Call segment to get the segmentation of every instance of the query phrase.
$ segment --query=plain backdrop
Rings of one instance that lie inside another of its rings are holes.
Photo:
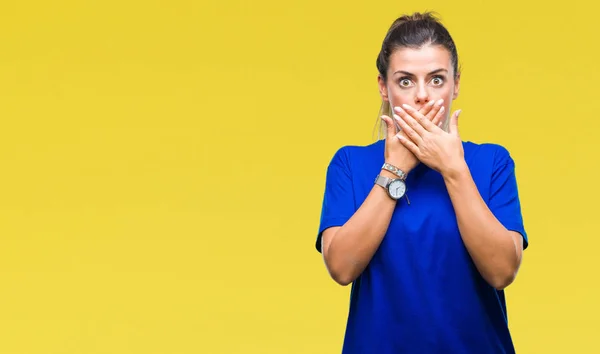
[[[599,353],[599,283],[598,150],[600,58],[596,37],[598,5],[590,1],[549,2],[403,1],[119,1],[5,1],[0,10],[0,354],[179,353],[340,353],[351,290],[331,281],[314,246],[319,220],[327,163],[340,146],[370,144],[379,106],[375,60],[388,27],[397,16],[414,11],[436,10],[456,41],[462,68],[462,90],[452,109],[463,109],[459,127],[463,140],[504,144],[515,160],[526,229],[531,240],[517,279],[506,291],[510,326],[518,353]]]

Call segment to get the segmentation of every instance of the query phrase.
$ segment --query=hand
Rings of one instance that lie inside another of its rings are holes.
[[[397,167],[406,173],[407,173],[415,167],[419,161],[415,155],[408,149],[396,138],[398,135],[405,136],[403,129],[399,132],[397,131],[395,122],[389,117],[384,115],[380,118],[386,123],[387,129],[387,137],[385,143],[385,161]],[[424,117],[432,124],[437,125],[441,124],[441,120],[443,116],[443,107],[440,102],[431,101],[420,109],[419,113]],[[396,121],[398,118],[396,115]]]
[[[405,135],[396,134],[396,138],[423,163],[444,175],[461,170],[465,165],[463,146],[458,131],[458,117],[461,111],[454,112],[450,119],[449,132],[446,132],[437,125],[432,122],[420,112],[408,105],[403,105],[403,108],[399,107],[393,108],[398,114],[396,119]]]

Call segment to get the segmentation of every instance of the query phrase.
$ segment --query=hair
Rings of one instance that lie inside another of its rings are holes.
[[[422,13],[416,12],[410,15],[403,15],[395,20],[390,27],[384,39],[376,61],[376,66],[380,76],[386,83],[390,57],[397,49],[404,48],[418,49],[428,45],[436,45],[444,47],[450,53],[454,74],[455,80],[460,73],[457,50],[454,41],[446,28],[439,19],[433,12],[426,12]],[[392,117],[391,106],[388,101],[382,101],[377,121],[380,125],[378,136],[378,140],[385,135],[386,127],[385,122],[380,121],[380,116],[384,114]]]

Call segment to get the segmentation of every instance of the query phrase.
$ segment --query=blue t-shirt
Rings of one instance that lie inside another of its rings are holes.
[[[462,241],[451,201],[441,174],[420,163],[409,174],[406,181],[409,205],[404,197],[397,202],[390,224],[381,244],[363,273],[352,283],[349,312],[343,347],[343,354],[452,353],[487,354],[515,352],[508,326],[506,305],[504,291],[498,291],[486,282],[475,267]],[[328,166],[322,212],[316,246],[321,253],[321,234],[328,227],[341,226],[352,216],[369,194],[384,162],[384,139],[367,146],[345,146],[337,151]],[[463,142],[465,158],[480,194],[494,215],[507,229],[518,232],[524,237],[524,247],[529,246],[523,223],[515,175],[515,165],[507,150],[500,145]]]

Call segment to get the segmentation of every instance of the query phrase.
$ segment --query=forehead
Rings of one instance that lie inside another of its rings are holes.
[[[433,46],[427,45],[418,49],[410,48],[402,48],[396,49],[390,57],[389,64],[389,72],[392,73],[399,70],[406,71],[415,74],[426,74],[434,70],[443,68],[452,73],[451,56],[447,49],[441,46]]]

